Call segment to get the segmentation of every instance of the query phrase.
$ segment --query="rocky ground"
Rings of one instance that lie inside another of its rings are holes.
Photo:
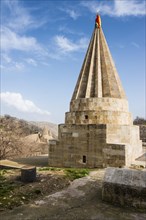
[[[44,190],[44,195],[36,199],[32,200],[29,204],[23,205],[12,210],[0,212],[1,219],[6,220],[83,220],[81,219],[88,220],[118,220],[116,219],[123,220],[146,220],[146,213],[141,213],[133,209],[127,208],[122,208],[108,204],[103,202],[101,198],[101,190],[102,182],[104,174],[104,169],[90,172],[88,176],[75,180],[69,184],[67,181],[64,186],[63,184],[64,190],[56,187],[54,189],[50,194],[51,185],[47,179],[44,179],[46,186]],[[43,180],[40,187],[43,189]]]
[[[21,175],[20,170],[1,170],[0,173],[0,213],[4,211],[9,210],[21,205],[30,203],[36,199],[40,199],[47,195],[51,194],[49,193],[54,193],[65,188],[66,187],[70,184],[70,179],[64,174],[63,170],[55,171],[42,170],[37,169],[37,177],[35,182],[29,183],[23,183],[21,180]]]

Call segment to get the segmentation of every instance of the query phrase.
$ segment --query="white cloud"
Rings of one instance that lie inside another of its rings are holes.
[[[58,30],[63,33],[68,34],[76,35],[77,37],[77,35],[79,36],[83,36],[86,35],[82,32],[77,30],[74,30],[69,27],[67,27],[67,24],[63,24],[59,26]]]
[[[65,53],[68,52],[73,52],[81,50],[86,49],[88,44],[88,39],[86,38],[82,38],[77,42],[73,42],[69,39],[63,36],[57,35],[59,36],[57,36],[53,39],[55,39],[55,42],[60,51]]]
[[[141,16],[146,15],[146,9],[145,11],[146,4],[144,0],[139,1],[137,0],[113,0],[113,3],[112,1],[102,2],[88,1],[84,1],[80,4],[82,4],[82,6],[86,7],[93,13],[99,13],[105,15],[113,16],[117,17],[126,16]]]
[[[140,45],[134,42],[130,42],[132,43],[130,44],[138,49],[140,48]]]
[[[3,27],[1,29],[1,49],[6,51],[14,49],[17,50],[25,51],[42,50],[42,49],[39,44],[38,44],[36,39],[33,37],[31,37],[21,36],[12,31],[9,28]]]
[[[33,59],[32,58],[28,58],[27,60],[26,58],[26,62],[29,64],[34,65],[32,66],[37,66],[37,62]]]
[[[16,32],[23,31],[30,28],[37,28],[43,25],[43,24],[47,22],[43,19],[34,19],[31,13],[30,14],[30,9],[24,7],[22,2],[18,0],[13,1],[11,0],[4,0],[6,1],[2,1],[2,12],[4,13],[5,10],[7,10],[9,14],[9,16],[2,16],[3,20],[4,21],[6,26],[16,31]]]
[[[76,20],[80,15],[77,11],[72,9],[66,8],[59,8],[61,12],[62,11],[65,12],[67,14],[74,20]]]
[[[22,7],[21,7],[20,3],[16,0],[17,1],[7,1],[7,5],[10,11],[11,16],[11,20],[10,18],[7,24],[7,26],[16,30],[21,30],[25,28],[26,27],[27,27],[33,23],[32,17],[31,17],[27,11],[27,10]]]
[[[75,10],[67,9],[65,11],[71,18],[75,20],[80,16],[79,13],[78,14]]]
[[[130,16],[130,15],[134,16],[145,15],[146,13],[145,6],[146,6],[144,1],[131,0],[130,2],[129,0],[123,1],[118,1],[116,0],[115,3],[115,12],[117,16]]]
[[[1,70],[6,68],[5,67],[5,66],[0,64],[0,68]]]
[[[6,1],[2,1],[1,8],[2,6],[1,13],[1,18],[2,22],[0,36],[1,51],[3,69],[8,70],[14,70],[18,71],[23,70],[26,65],[29,64],[36,66],[37,64],[35,60],[44,60],[48,59],[48,51],[46,47],[46,44],[45,46],[40,43],[35,37],[29,35],[29,36],[23,33],[27,31],[27,30],[31,28],[35,28],[39,27],[44,23],[44,19],[42,18],[38,20],[39,15],[34,17],[33,18],[33,13],[31,13],[34,8],[35,7],[25,7],[24,3],[18,0],[13,1],[9,0],[4,0]],[[17,57],[12,55],[14,50],[18,52],[23,52],[16,58]],[[31,60],[26,58],[27,56],[28,58],[28,52],[30,57],[30,54],[32,58]],[[36,8],[35,8],[36,11],[38,9]]]
[[[8,54],[4,53],[2,53],[1,56],[1,60],[2,66],[1,68],[5,70],[9,70],[10,72],[13,71],[19,71],[19,72],[23,70],[24,70],[24,65],[23,63],[18,61],[18,58],[17,61],[14,61]]]
[[[24,64],[22,63],[14,62],[14,67],[13,68],[19,71],[20,71],[24,69]]]
[[[22,36],[19,34],[18,34],[6,27],[1,27],[1,42],[0,40],[1,46],[1,61],[6,70],[9,70],[7,69],[19,71],[23,70],[26,65],[26,64],[30,64],[34,66],[37,66],[37,61],[36,63],[35,58],[40,61],[46,59],[46,56],[48,59],[48,53],[47,48],[45,48],[41,45],[38,42],[36,38],[32,37],[28,37],[24,35]],[[30,53],[33,58],[21,58],[22,55],[16,59],[13,57],[11,51],[13,52],[14,50],[23,52],[23,57],[28,56],[28,52],[30,56]],[[25,60],[26,62],[23,61]]]
[[[34,113],[40,114],[43,115],[49,115],[51,114],[47,111],[43,110],[38,107],[31,101],[23,98],[21,94],[20,93],[4,92],[0,94],[1,101],[7,104],[8,105],[13,107],[21,112]]]
[[[4,61],[5,62],[8,64],[11,63],[12,59],[6,54],[2,53],[4,54],[1,54],[1,57]]]

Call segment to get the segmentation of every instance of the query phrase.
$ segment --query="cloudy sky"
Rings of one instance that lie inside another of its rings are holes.
[[[56,123],[64,123],[65,112],[69,110],[69,104],[80,70],[90,38],[94,28],[94,23],[96,12],[100,13],[102,20],[102,27],[112,54],[114,60],[129,102],[130,110],[135,118],[136,116],[145,117],[145,53],[146,45],[145,38],[146,0],[98,0],[94,1],[90,0],[69,0],[67,1],[61,0],[1,0],[1,60],[1,115],[7,114],[28,120],[50,121]]]

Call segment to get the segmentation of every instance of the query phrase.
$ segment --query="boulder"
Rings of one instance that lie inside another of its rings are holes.
[[[105,174],[102,187],[102,199],[107,202],[109,202],[115,205],[125,206],[139,208],[137,209],[142,209],[146,210],[146,170],[138,170],[122,168],[107,168]]]

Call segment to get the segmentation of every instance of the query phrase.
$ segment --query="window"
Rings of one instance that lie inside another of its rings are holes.
[[[85,115],[85,119],[88,119],[88,115]]]
[[[86,163],[86,156],[83,156],[83,163]]]

